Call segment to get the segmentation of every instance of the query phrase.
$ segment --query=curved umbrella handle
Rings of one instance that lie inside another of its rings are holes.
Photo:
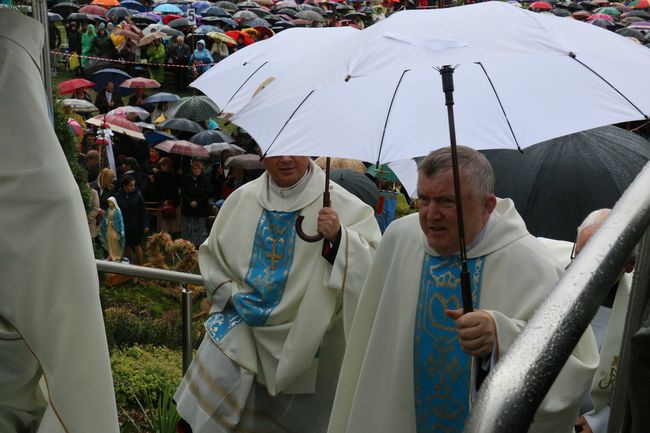
[[[312,236],[305,233],[302,228],[302,222],[305,216],[301,215],[296,218],[295,226],[296,232],[301,239],[307,242],[312,243],[318,242],[324,238],[323,234],[319,234]]]

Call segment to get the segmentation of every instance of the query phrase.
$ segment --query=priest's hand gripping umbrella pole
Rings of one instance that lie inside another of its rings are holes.
[[[460,175],[457,152],[455,126],[453,104],[454,106],[453,94],[454,90],[453,79],[454,68],[447,64],[438,70],[441,74],[443,91],[445,95],[445,104],[447,108],[452,159],[452,165],[456,203],[457,222],[458,226],[461,267],[461,285],[463,308],[465,314],[473,311],[473,306],[471,284],[467,263],[467,257],[466,248],[461,194]]]
[[[304,232],[302,228],[302,223],[304,219],[304,215],[300,215],[296,220],[295,227],[297,235],[302,239],[307,242],[313,243],[324,239],[323,235],[319,233],[315,235],[309,235]],[[331,203],[330,203],[329,180],[330,182],[330,165],[331,161],[330,157],[326,157],[326,173],[325,188],[323,196],[323,207],[329,207]],[[325,243],[323,247],[325,251]]]

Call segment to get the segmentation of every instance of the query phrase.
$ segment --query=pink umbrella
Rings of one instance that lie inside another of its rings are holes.
[[[69,118],[67,121],[68,125],[73,129],[74,133],[78,136],[83,136],[84,132],[82,127],[79,123],[79,122],[73,119]]]
[[[102,17],[105,17],[107,13],[107,9],[101,6],[95,5],[87,5],[80,8],[79,12],[88,14],[95,15]]]
[[[157,88],[162,87],[160,83],[153,79],[146,78],[142,77],[131,78],[126,80],[120,84],[120,87],[131,88]]]
[[[187,156],[201,158],[205,158],[209,157],[209,151],[203,147],[185,140],[166,140],[154,146],[156,148],[165,151],[165,152]]]
[[[614,18],[611,16],[606,14],[600,13],[590,15],[587,19],[588,21],[592,21],[598,19],[604,19],[609,21],[614,22]]]
[[[116,115],[110,115],[99,115],[92,118],[88,119],[86,123],[92,125],[102,127],[107,127],[113,131],[144,140],[144,136],[142,133],[140,128],[134,123],[123,117]]]

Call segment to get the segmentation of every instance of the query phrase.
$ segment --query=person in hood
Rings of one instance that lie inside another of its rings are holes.
[[[195,66],[198,75],[202,74],[210,68],[214,62],[214,60],[211,54],[206,48],[205,41],[202,39],[197,42],[196,48],[193,53],[190,57],[190,64]]]

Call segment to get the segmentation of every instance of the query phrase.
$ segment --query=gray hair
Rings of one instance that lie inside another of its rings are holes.
[[[580,225],[577,230],[578,239],[583,232],[584,231],[589,228],[593,228],[594,233],[599,230],[602,225],[610,214],[611,209],[607,208],[603,208],[591,212],[583,221]],[[639,253],[639,245],[637,244],[631,252],[629,259],[636,259]]]
[[[176,41],[179,42],[184,42],[184,36],[180,35],[179,34],[176,38]]]
[[[591,212],[583,221],[580,225],[577,230],[578,236],[586,229],[593,226],[596,230],[600,228],[608,216],[612,209],[602,208]]]
[[[459,168],[465,176],[464,177],[471,186],[473,191],[482,197],[494,194],[494,174],[491,164],[483,154],[471,148],[464,146],[457,146],[457,152]],[[418,166],[418,173],[420,176],[433,177],[449,170],[452,169],[452,156],[450,147],[446,147],[431,152],[429,155],[422,159]]]

